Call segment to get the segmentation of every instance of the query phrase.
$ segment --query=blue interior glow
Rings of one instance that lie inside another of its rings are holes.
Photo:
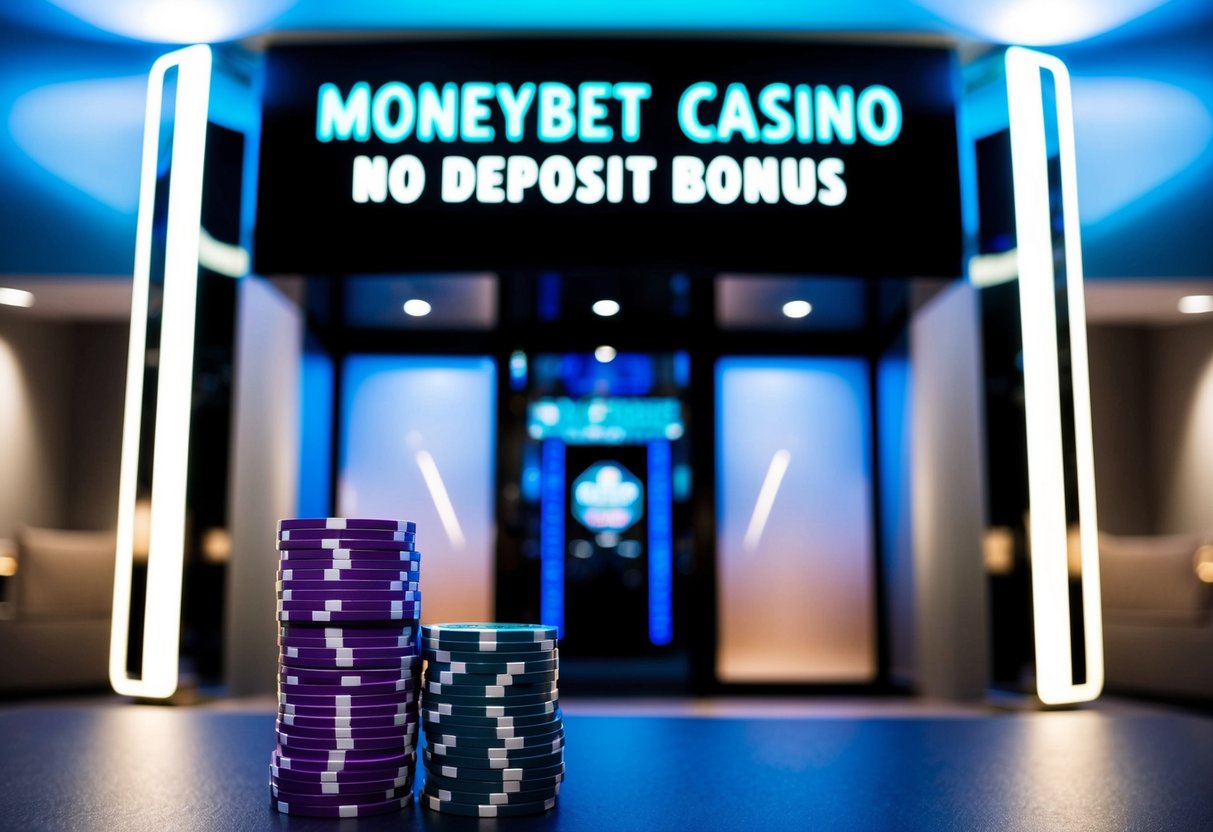
[[[644,516],[644,485],[637,476],[617,462],[610,460],[603,460],[595,463],[579,475],[572,484],[571,513],[578,522],[591,532],[620,534],[630,528]]]
[[[1142,200],[1158,201],[1161,188],[1189,171],[1190,166],[1213,151],[1213,116],[1209,104],[1187,88],[1144,78],[1084,77],[1072,79],[1076,139],[1082,143],[1076,158],[1080,207],[1084,225],[1093,226],[1134,205],[1140,210]]]
[[[321,350],[309,349],[302,355],[300,382],[300,460],[297,516],[302,517],[328,517],[332,510],[331,479],[331,450],[333,438],[334,365],[332,359]]]
[[[509,4],[490,0],[438,0],[423,4],[402,4],[388,0],[368,0],[347,4],[334,4],[320,0],[299,0],[296,6],[284,13],[276,23],[281,28],[396,28],[404,25],[426,27],[527,28],[532,29],[621,27],[675,29],[690,26],[707,29],[768,28],[876,29],[929,27],[936,22],[933,16],[912,4],[889,2],[855,4],[840,0],[820,0],[809,5],[798,0],[768,0],[762,3],[730,2],[699,2],[695,0],[583,0],[573,3],[556,0],[518,0]]]
[[[1048,0],[987,0],[978,4],[968,0],[918,0],[919,5],[937,14],[942,20],[992,42],[1028,45],[1054,45],[1087,39],[1115,29],[1164,5],[1167,0],[1072,0],[1063,4]]]
[[[621,444],[645,444],[656,439],[679,439],[684,431],[679,399],[658,397],[631,398],[621,397],[603,397],[575,400],[567,397],[539,398],[530,404],[528,410],[528,434],[535,439],[558,438],[568,444],[616,445]]]
[[[669,441],[657,440],[648,445],[648,508],[649,598],[648,621],[650,642],[659,646],[668,644],[673,640],[672,533],[672,483],[671,450]]]
[[[279,16],[298,0],[207,0],[203,2],[149,2],[145,0],[108,0],[100,3],[93,0],[47,0],[48,4],[58,7],[102,31],[139,40],[169,43],[215,43],[242,37],[256,31]]]
[[[51,84],[35,88],[14,100],[9,115],[9,130],[17,146],[41,167],[102,203],[120,212],[133,214],[138,205],[140,163],[147,80],[144,74],[126,77],[93,79]]]
[[[509,367],[510,389],[517,392],[525,389],[528,377],[528,360],[525,352],[521,351],[516,351],[510,354],[509,363]]]
[[[541,623],[557,627],[560,635],[564,633],[564,560],[565,538],[565,447],[557,438],[543,441],[541,456],[541,491],[540,556],[541,564],[540,591]]]
[[[654,384],[654,361],[652,355],[636,353],[619,353],[608,363],[599,362],[593,354],[571,353],[563,356],[561,367],[561,377],[568,395],[577,397],[586,395],[643,396],[649,393]]]
[[[548,321],[559,319],[561,304],[561,282],[560,275],[555,273],[542,273],[539,279],[538,296],[538,316],[541,320]]]

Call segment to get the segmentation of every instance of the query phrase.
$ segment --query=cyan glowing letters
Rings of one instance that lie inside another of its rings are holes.
[[[743,83],[730,83],[721,94],[716,83],[701,81],[688,86],[681,95],[677,115],[682,134],[698,144],[725,143],[738,139],[747,143],[781,144],[786,143],[853,144],[859,139],[877,146],[890,144],[901,133],[903,115],[899,99],[891,89],[882,85],[871,85],[856,93],[853,87],[798,84],[774,83],[764,86],[755,94]]]
[[[367,142],[373,139],[394,144],[410,139],[422,142],[451,142],[486,143],[496,140],[499,130],[509,142],[521,142],[531,134],[544,142],[556,143],[576,140],[585,143],[607,143],[617,139],[635,143],[642,135],[642,104],[652,96],[651,85],[641,82],[586,81],[574,88],[561,82],[526,82],[516,85],[483,81],[436,84],[426,81],[413,87],[401,81],[390,81],[373,90],[368,82],[355,82],[347,91],[329,82],[318,88],[315,135],[320,142],[345,141]]]

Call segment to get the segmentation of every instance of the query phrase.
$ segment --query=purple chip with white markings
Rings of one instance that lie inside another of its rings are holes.
[[[416,526],[415,522],[387,519],[329,517],[331,518],[299,518],[279,520],[278,531],[302,529],[376,529],[411,532],[415,533]]]
[[[415,685],[412,679],[403,678],[397,669],[376,669],[361,671],[342,669],[314,669],[306,668],[296,669],[284,668],[279,671],[279,677],[284,680],[291,679],[285,684],[300,685],[316,684],[356,686],[375,684],[397,684],[411,688]],[[414,657],[408,657],[413,663],[419,665],[421,659]]]
[[[416,743],[416,738],[404,733],[388,736],[363,737],[359,738],[314,737],[278,732],[277,739],[284,753],[326,752],[336,750],[356,751],[397,750],[412,749]]]
[[[321,540],[330,539],[398,541],[411,543],[415,541],[415,533],[386,530],[359,529],[300,529],[279,531],[277,538],[279,541],[298,540]]]
[[[369,771],[330,772],[326,771],[308,771],[285,769],[271,763],[270,768],[271,777],[281,783],[290,783],[297,788],[313,788],[317,792],[324,790],[336,793],[343,789],[351,788],[357,791],[365,791],[377,788],[391,788],[405,785],[411,781],[412,772],[407,766]]]
[[[356,727],[334,724],[327,727],[313,727],[285,723],[281,716],[275,722],[276,730],[283,734],[305,738],[309,737],[319,739],[369,739],[408,736],[415,735],[419,724],[417,719],[397,725],[361,726]]]
[[[284,702],[280,701],[279,713],[285,716],[304,716],[314,718],[342,718],[355,719],[371,717],[393,717],[400,714],[410,714],[416,711],[416,699],[404,701],[383,703],[297,703],[293,701]]]
[[[397,690],[394,685],[365,685],[353,688],[340,686],[309,685],[305,686],[288,686],[280,683],[278,687],[279,703],[283,704],[330,707],[397,704],[405,702],[414,703],[418,701],[417,690]]]
[[[406,650],[409,655],[419,654],[413,636],[407,633],[381,636],[363,635],[312,637],[300,633],[300,628],[292,627],[290,632],[280,635],[278,641],[280,647],[284,647],[337,650],[342,649]],[[306,628],[318,632],[320,628]]]
[[[301,657],[289,658],[280,656],[280,662],[284,670],[288,669],[319,670],[348,670],[356,672],[375,670],[395,670],[401,673],[410,673],[420,667],[407,662],[408,657],[357,659],[352,658],[334,659],[313,659]]]
[[[358,578],[354,577],[325,579],[279,578],[275,583],[276,592],[291,590],[308,591],[321,591],[340,594],[351,591],[404,592],[420,592],[420,582],[416,578],[405,579],[387,576],[393,574],[411,575],[416,573],[402,572],[404,573],[386,573],[382,578]]]
[[[416,590],[390,589],[345,589],[339,588],[327,589],[304,588],[300,589],[287,588],[276,590],[278,599],[284,601],[309,601],[324,602],[328,600],[377,602],[391,604],[398,604],[402,602],[418,602],[422,599],[420,592]]]
[[[285,566],[279,570],[277,577],[278,581],[318,581],[329,582],[334,581],[343,582],[349,580],[368,580],[377,582],[386,580],[415,582],[420,580],[420,571],[401,570],[394,564],[384,568],[358,569],[351,568],[348,561],[338,561],[339,566],[331,568],[320,568],[311,564],[298,567]],[[394,575],[384,574],[389,570],[399,573]]]
[[[379,612],[375,611],[343,611],[337,612],[326,610],[297,610],[280,610],[277,615],[279,621],[283,623],[305,624],[310,623],[353,623],[390,620],[415,621],[418,617],[416,612],[396,611]]]
[[[272,753],[271,762],[282,768],[318,771],[331,771],[393,769],[408,765],[415,761],[416,751],[350,750],[302,751],[289,752],[277,745]]]
[[[383,540],[348,538],[321,538],[323,539],[281,540],[277,541],[276,545],[279,551],[287,552],[296,551],[336,551],[340,550],[414,552],[414,541]]]
[[[338,570],[363,569],[419,571],[423,555],[420,551],[348,548],[342,549],[313,549],[279,550],[279,569]]]
[[[370,728],[385,731],[397,728],[403,728],[419,721],[419,714],[415,712],[381,716],[350,717],[336,716],[307,716],[278,712],[276,723],[286,731],[292,728],[312,730],[335,731],[345,728]]]
[[[271,805],[278,813],[310,817],[356,818],[390,813],[401,810],[412,801],[411,793],[400,799],[378,803],[326,806],[321,806],[288,802],[271,798]]]

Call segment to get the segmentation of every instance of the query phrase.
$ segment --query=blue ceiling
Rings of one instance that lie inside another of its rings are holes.
[[[152,61],[172,44],[196,40],[220,42],[267,34],[344,31],[551,31],[856,32],[942,36],[960,43],[968,55],[980,44],[1021,43],[1039,46],[1065,59],[1073,74],[1081,201],[1087,269],[1092,276],[1213,276],[1213,100],[1213,4],[1206,0],[886,0],[858,3],[853,0],[540,0],[427,0],[82,0],[6,0],[0,7],[0,187],[5,195],[0,212],[0,274],[124,274],[131,270],[144,80]],[[248,117],[249,97],[217,91],[219,118],[238,123]]]

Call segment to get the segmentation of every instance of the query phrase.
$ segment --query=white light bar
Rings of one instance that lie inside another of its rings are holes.
[[[1067,68],[1059,59],[1015,46],[1006,52],[1006,61],[1018,251],[1026,408],[1037,695],[1044,704],[1066,704],[1092,700],[1100,694],[1104,680],[1101,603],[1084,295],[1078,211],[1071,90]],[[1079,530],[1081,550],[1086,670],[1085,683],[1073,683],[1059,361],[1045,120],[1041,76],[1047,70],[1054,79],[1060,159],[1077,473]]]
[[[988,288],[1012,281],[1018,277],[1019,261],[1019,256],[1016,248],[1006,252],[973,256],[969,262],[969,280],[971,284],[979,288]]]
[[[416,455],[416,460],[450,543],[455,550],[463,550],[466,540],[453,505],[436,463],[431,454],[425,450],[419,450]]]
[[[211,48],[198,44],[163,56],[152,66],[148,88],[138,217],[122,450],[110,662],[110,682],[118,694],[148,698],[168,698],[178,685],[179,637],[186,506],[186,488],[204,155],[212,60]],[[126,672],[133,558],[133,537],[145,365],[147,312],[153,242],[153,218],[165,75],[174,66],[177,70],[165,251],[163,296],[152,473],[151,522],[141,673],[135,678]]]
[[[0,305],[4,305],[25,308],[31,308],[34,304],[34,296],[30,291],[13,288],[0,287]]]
[[[774,454],[770,463],[754,507],[743,541],[744,551],[751,552],[756,551],[785,474],[790,463],[790,452],[784,448]]]

